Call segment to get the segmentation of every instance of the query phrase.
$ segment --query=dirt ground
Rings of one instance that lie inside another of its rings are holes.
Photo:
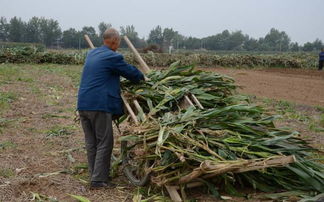
[[[117,189],[107,190],[89,191],[87,184],[86,157],[84,146],[83,134],[79,125],[73,121],[75,110],[77,88],[81,70],[81,66],[49,65],[23,65],[0,64],[0,202],[15,201],[37,201],[37,197],[44,199],[56,199],[60,201],[75,201],[68,194],[82,195],[93,201],[131,201],[137,189],[129,184],[120,171],[114,179],[118,184]],[[314,72],[304,75],[303,71],[290,71],[286,72],[262,70],[238,70],[221,68],[214,71],[228,74],[237,79],[238,83],[244,87],[241,92],[248,94],[273,98],[291,100],[299,103],[313,105],[324,105],[324,74],[318,75]],[[198,201],[216,201],[212,198],[209,200],[198,193]],[[307,125],[303,126],[298,121],[292,123],[299,125],[300,129],[308,131]],[[310,107],[317,116],[320,112]]]
[[[252,70],[240,69],[218,68],[211,70],[213,71],[228,75],[236,79],[237,84],[242,87],[239,91],[241,93],[280,100],[285,100],[300,104],[319,106],[324,106],[324,71],[293,69],[268,69]],[[203,69],[209,71],[211,68],[205,68]]]

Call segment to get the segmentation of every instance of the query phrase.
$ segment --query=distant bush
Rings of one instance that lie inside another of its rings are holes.
[[[36,43],[27,43],[11,42],[0,42],[0,49],[9,48],[31,48],[36,49],[37,52],[43,52],[45,50],[45,46],[44,44]]]
[[[34,63],[38,64],[43,63],[66,64],[82,64],[84,61],[85,55],[79,54],[74,54],[55,52],[39,52],[36,48],[28,47],[22,47],[20,48],[4,48],[0,50],[0,63]]]
[[[230,67],[271,67],[294,68],[316,68],[317,64],[317,55],[308,53],[288,54],[289,53],[281,54],[266,54],[262,55],[244,54],[230,54],[226,55],[206,54],[172,54],[147,52],[140,54],[149,66],[156,67],[166,67],[176,61],[180,60],[182,65],[188,65],[195,64],[202,67],[213,67],[217,66]],[[0,49],[0,63],[37,63],[72,64],[83,64],[85,59],[86,53],[82,52],[74,52],[69,53],[63,52],[40,52],[36,49],[31,47],[24,47],[20,48],[6,48]],[[124,55],[127,62],[134,65],[138,65],[133,54],[127,53]]]

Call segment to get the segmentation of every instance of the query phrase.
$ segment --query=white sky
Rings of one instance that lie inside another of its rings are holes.
[[[34,16],[52,18],[58,21],[63,30],[73,27],[80,30],[83,26],[92,26],[96,27],[102,21],[110,23],[117,28],[126,25],[134,25],[140,37],[147,37],[151,29],[157,25],[161,25],[163,28],[170,27],[186,36],[204,37],[218,33],[226,29],[231,31],[242,30],[244,33],[256,38],[263,36],[273,27],[282,31],[286,31],[293,41],[304,43],[308,41],[313,41],[318,38],[324,41],[324,0],[159,0],[93,0],[89,1],[81,0],[0,0],[0,15],[9,18],[16,16],[20,17],[25,21]]]

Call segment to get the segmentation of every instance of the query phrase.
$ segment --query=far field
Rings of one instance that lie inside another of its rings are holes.
[[[20,64],[0,64],[0,201],[28,201],[34,198],[55,198],[60,201],[75,201],[67,194],[74,194],[86,197],[93,201],[131,201],[133,197],[139,190],[129,184],[120,171],[114,180],[118,183],[118,187],[112,190],[92,191],[87,190],[86,153],[85,155],[83,134],[78,123],[74,122],[77,90],[82,66],[78,65],[60,65],[44,64],[40,65]],[[310,142],[315,147],[322,151],[315,156],[323,157],[324,147],[324,72],[319,72],[315,70],[273,69],[246,70],[242,69],[212,68],[204,68],[208,71],[214,71],[234,77],[242,88],[238,92],[250,96],[251,102],[264,106],[271,113],[279,114],[283,117],[276,122],[277,126],[289,127],[300,132],[302,137]],[[194,192],[189,196],[205,201],[212,198]],[[253,190],[250,196],[260,198],[262,192],[255,196]],[[245,199],[236,199],[240,202]]]

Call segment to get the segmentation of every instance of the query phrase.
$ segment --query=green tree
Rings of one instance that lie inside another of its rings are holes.
[[[36,17],[32,17],[28,22],[26,25],[25,34],[25,41],[28,42],[32,42],[37,43],[41,42],[41,34],[42,36],[40,24],[40,19]]]
[[[312,43],[310,42],[306,42],[308,43],[305,43],[302,49],[304,51],[314,51],[314,48]]]
[[[9,31],[9,26],[11,26],[7,23],[7,19],[5,17],[1,17],[0,20],[0,40],[3,41],[8,41]]]
[[[189,37],[185,39],[184,43],[184,47],[187,49],[200,49],[201,47],[201,39],[194,37]]]
[[[297,52],[300,50],[299,44],[296,42],[295,43],[291,43],[289,49],[290,51]]]
[[[156,44],[160,46],[161,48],[163,44],[163,34],[161,26],[158,26],[154,28],[150,31],[149,36],[147,42],[150,44]]]
[[[177,33],[174,38],[173,42],[174,48],[179,49],[184,47],[184,45],[185,37],[177,32]]]
[[[163,31],[163,48],[166,49],[171,45],[175,46],[174,45],[173,43],[175,39],[178,34],[179,33],[175,31],[171,28],[165,28]]]
[[[15,16],[16,17],[11,18],[9,26],[8,34],[9,33],[8,37],[9,41],[16,42],[23,42],[24,38],[25,30],[25,23],[19,18]]]
[[[62,41],[64,45],[65,48],[79,48],[79,47],[81,44],[81,40],[84,40],[81,35],[82,34],[73,28],[71,28],[69,29],[64,31],[62,35]]]
[[[255,51],[260,49],[260,45],[257,39],[251,38],[250,38],[246,40],[245,41],[243,45],[243,49],[249,51]]]
[[[229,36],[225,42],[226,43],[225,47],[226,45],[226,50],[241,50],[243,48],[243,44],[246,38],[247,37],[243,35],[241,31],[235,31],[237,32],[232,32]]]
[[[313,42],[313,45],[314,49],[318,51],[322,49],[320,48],[323,48],[323,42],[321,40],[317,39]]]
[[[317,39],[313,42],[309,42],[305,43],[302,49],[304,51],[317,51],[321,50],[322,47],[323,49],[323,42],[321,40]]]
[[[290,39],[288,35],[283,31],[281,32],[278,30],[274,28],[273,27],[267,35],[266,35],[262,41],[262,46],[264,50],[271,51],[285,51],[289,50]]]
[[[84,35],[87,34],[91,40],[95,47],[100,46],[102,42],[101,41],[103,40],[99,39],[99,38],[94,27],[90,26],[84,26],[82,29],[81,33],[82,37],[81,43],[81,47],[86,48],[88,48],[89,47],[85,40],[84,39]]]
[[[224,30],[223,32],[218,34],[207,37],[204,39],[205,43],[205,48],[211,50],[229,50],[230,45],[228,43],[229,39],[231,35],[231,34],[228,30]]]
[[[132,25],[128,25],[124,27],[122,25],[120,28],[120,32],[122,36],[127,36],[132,43],[136,48],[143,48],[146,44],[144,39],[140,39],[137,32],[136,31],[134,26]],[[126,48],[127,46],[127,44],[122,39],[121,47]]]
[[[99,37],[102,38],[104,32],[108,29],[112,27],[113,26],[109,23],[107,23],[101,22],[98,26],[99,33]]]
[[[58,41],[61,37],[61,29],[59,25],[58,21],[51,19],[40,18],[39,22],[40,24],[41,40],[46,46],[50,46],[54,43]]]

